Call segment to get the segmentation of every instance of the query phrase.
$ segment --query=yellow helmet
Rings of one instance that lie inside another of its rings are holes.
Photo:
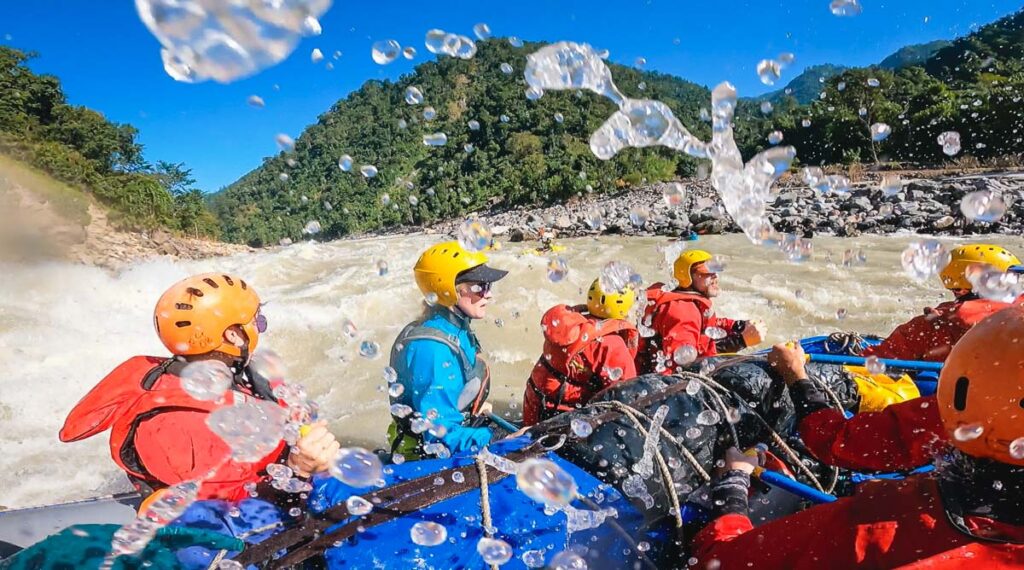
[[[456,289],[457,280],[462,273],[465,281],[494,282],[505,276],[507,272],[487,267],[488,256],[481,252],[471,252],[465,249],[456,241],[449,241],[434,245],[421,254],[414,268],[414,274],[417,285],[425,296],[432,294],[437,295],[436,303],[446,307],[453,307],[459,298]],[[471,274],[467,273],[474,268],[480,268]]]
[[[965,275],[969,266],[976,264],[986,264],[1004,272],[1012,266],[1021,264],[1020,260],[1012,253],[1001,247],[989,244],[975,244],[958,247],[951,252],[951,260],[940,274],[945,289],[972,289],[972,286]]]
[[[635,292],[632,285],[627,285],[622,292],[605,292],[600,285],[599,279],[595,279],[588,291],[587,298],[587,307],[590,314],[596,317],[604,319],[625,319],[635,302]]]
[[[673,275],[681,288],[689,288],[692,284],[691,268],[696,264],[706,262],[714,258],[711,254],[702,250],[688,250],[681,253],[674,262],[673,271]]]

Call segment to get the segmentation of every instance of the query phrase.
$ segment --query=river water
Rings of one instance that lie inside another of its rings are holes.
[[[116,273],[93,267],[56,263],[29,266],[0,263],[0,353],[6,376],[0,383],[0,446],[6,482],[0,488],[0,506],[19,507],[70,500],[128,489],[128,484],[109,457],[106,433],[75,444],[61,444],[56,436],[68,411],[98,380],[131,355],[165,355],[152,327],[152,309],[159,295],[172,283],[195,272],[220,271],[243,275],[262,296],[270,326],[260,345],[277,351],[288,362],[291,379],[304,383],[344,445],[381,446],[389,417],[383,370],[392,341],[403,326],[420,313],[421,299],[410,272],[419,252],[440,237],[416,235],[323,243],[302,243],[285,248],[197,262],[174,262],[162,259],[133,264]],[[900,270],[899,254],[915,236],[817,237],[813,259],[796,264],[737,235],[705,237],[688,245],[715,252],[727,262],[721,278],[723,294],[716,302],[718,314],[738,318],[763,318],[769,325],[768,342],[842,330],[881,334],[947,296],[937,279],[924,285],[912,281]],[[496,288],[488,318],[476,327],[493,371],[492,401],[500,414],[517,417],[526,378],[543,345],[538,321],[545,309],[559,302],[578,303],[604,263],[615,260],[630,263],[649,283],[669,277],[659,246],[669,243],[665,238],[604,237],[564,241],[570,274],[557,284],[547,280],[546,259],[521,253],[525,247],[514,243],[493,254],[491,265],[512,271]],[[357,354],[360,340],[380,343],[380,356],[372,361]],[[1024,238],[991,238],[1018,253],[1024,253]],[[343,333],[344,319],[350,319],[360,330],[355,341]],[[846,251],[865,260],[846,267],[842,262]],[[381,277],[376,263],[386,260],[390,271]]]

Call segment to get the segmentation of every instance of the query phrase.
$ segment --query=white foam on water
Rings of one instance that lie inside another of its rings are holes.
[[[119,272],[68,264],[0,265],[0,351],[6,375],[0,382],[0,449],[9,479],[0,488],[0,506],[17,507],[71,500],[128,489],[128,484],[109,456],[107,433],[73,444],[61,444],[56,436],[70,408],[116,365],[137,354],[167,355],[152,328],[152,310],[159,295],[172,283],[196,272],[215,271],[242,275],[262,297],[270,327],[260,344],[281,354],[293,380],[304,384],[344,446],[382,447],[390,418],[382,374],[393,340],[403,326],[421,313],[422,298],[412,279],[412,268],[419,253],[441,236],[416,235],[325,243],[305,242],[285,248],[198,262],[174,262],[162,259],[135,264]],[[769,324],[767,343],[843,329],[886,335],[893,327],[948,297],[938,282],[917,284],[901,271],[899,254],[915,236],[840,238],[816,237],[814,259],[798,264],[786,262],[781,254],[752,244],[742,235],[704,237],[688,246],[726,257],[722,296],[715,300],[718,314],[735,318],[762,318]],[[526,379],[542,347],[540,316],[555,303],[581,304],[592,281],[608,261],[627,261],[648,283],[670,279],[658,247],[666,238],[560,239],[569,248],[562,254],[572,270],[559,284],[547,280],[545,258],[517,255],[535,244],[510,244],[491,255],[491,265],[512,271],[496,286],[487,319],[475,326],[492,368],[492,400],[499,415],[518,416]],[[866,265],[842,268],[842,251],[860,248],[868,254]],[[997,242],[1016,252],[1024,252],[1024,238],[974,237],[970,242]],[[360,340],[379,342],[381,357],[370,361],[357,355]],[[343,320],[352,319],[359,331],[355,341],[341,333]],[[391,272],[380,277],[375,263],[387,260]],[[834,265],[823,262],[825,250],[832,250]],[[849,310],[844,321],[835,319],[838,308]]]

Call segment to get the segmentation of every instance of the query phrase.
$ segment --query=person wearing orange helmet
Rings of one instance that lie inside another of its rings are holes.
[[[492,285],[506,276],[508,272],[487,266],[488,257],[480,251],[469,251],[456,240],[433,245],[422,253],[414,267],[414,277],[426,304],[424,315],[404,328],[397,337],[391,350],[390,363],[396,374],[396,386],[389,389],[393,422],[389,430],[392,456],[413,459],[428,455],[444,456],[450,453],[481,448],[488,444],[493,436],[492,429],[478,424],[478,418],[486,418],[492,406],[486,400],[489,392],[490,372],[481,354],[480,344],[471,326],[472,321],[485,318],[488,304],[493,300]]]
[[[897,327],[882,343],[864,350],[861,355],[892,359],[910,360],[943,361],[955,343],[974,325],[990,315],[1008,306],[1007,303],[980,298],[973,289],[973,285],[968,277],[969,269],[975,266],[987,266],[1006,272],[1010,267],[1022,263],[1015,255],[1004,248],[989,244],[972,244],[956,248],[951,253],[951,259],[941,272],[940,277],[945,288],[953,294],[954,299],[932,308],[925,308],[924,313]]]
[[[742,568],[752,565],[760,569],[826,568],[926,568],[939,570],[970,567],[1017,568],[1024,566],[1024,510],[1019,502],[1024,494],[1024,425],[1021,407],[1024,400],[1024,307],[1012,306],[986,318],[965,334],[951,351],[940,376],[936,401],[944,436],[948,442],[933,473],[914,475],[902,480],[877,480],[858,486],[856,494],[755,528],[748,516],[747,494],[751,475],[757,468],[757,458],[734,449],[726,451],[725,468],[711,488],[716,518],[696,536],[693,545],[699,567]],[[775,351],[795,350],[779,344]]]
[[[680,364],[686,364],[700,357],[713,356],[721,352],[733,352],[761,343],[767,329],[762,321],[734,320],[717,316],[713,309],[713,300],[720,292],[718,274],[711,262],[715,259],[710,253],[700,250],[687,250],[678,255],[673,265],[673,275],[678,285],[671,290],[662,283],[652,284],[647,291],[647,303],[641,324],[652,331],[652,335],[642,335],[641,347],[637,357],[637,369],[640,374],[655,372],[670,375]]]
[[[313,423],[290,451],[283,440],[256,462],[233,460],[231,447],[206,425],[211,413],[224,406],[261,402],[285,406],[274,394],[274,384],[246,367],[268,323],[260,311],[260,297],[245,280],[233,275],[210,273],[187,278],[170,287],[160,298],[154,310],[154,325],[161,341],[174,357],[135,356],[120,365],[79,401],[69,414],[59,435],[63,442],[79,441],[110,429],[110,455],[140,491],[147,494],[184,481],[201,480],[198,498],[238,500],[248,497],[252,486],[266,481],[265,466],[280,459],[302,478],[325,469],[340,447],[323,423]],[[229,391],[211,401],[197,397],[182,385],[185,367],[198,362],[221,362],[232,377]]]

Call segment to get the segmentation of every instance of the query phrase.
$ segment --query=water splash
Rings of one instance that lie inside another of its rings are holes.
[[[712,91],[712,111],[713,133],[711,143],[706,143],[693,136],[680,122],[666,105],[658,101],[633,99],[624,96],[615,85],[608,67],[591,46],[569,42],[559,42],[539,49],[528,57],[524,76],[529,86],[544,90],[589,90],[609,99],[620,108],[590,137],[591,151],[599,158],[607,160],[626,147],[665,146],[698,158],[710,158],[712,162],[711,181],[721,196],[724,207],[752,242],[760,243],[771,227],[766,216],[767,203],[772,200],[771,185],[789,168],[796,156],[795,148],[788,146],[768,149],[744,163],[734,139],[732,123],[737,103],[736,89],[727,82],[719,85]]]
[[[191,83],[213,80],[222,83],[229,83],[276,64],[290,55],[301,37],[319,35],[322,30],[318,20],[331,6],[332,0],[287,0],[276,2],[253,2],[245,3],[205,2],[190,0],[136,0],[135,5],[141,20],[162,45],[161,54],[165,70],[174,80]]]

